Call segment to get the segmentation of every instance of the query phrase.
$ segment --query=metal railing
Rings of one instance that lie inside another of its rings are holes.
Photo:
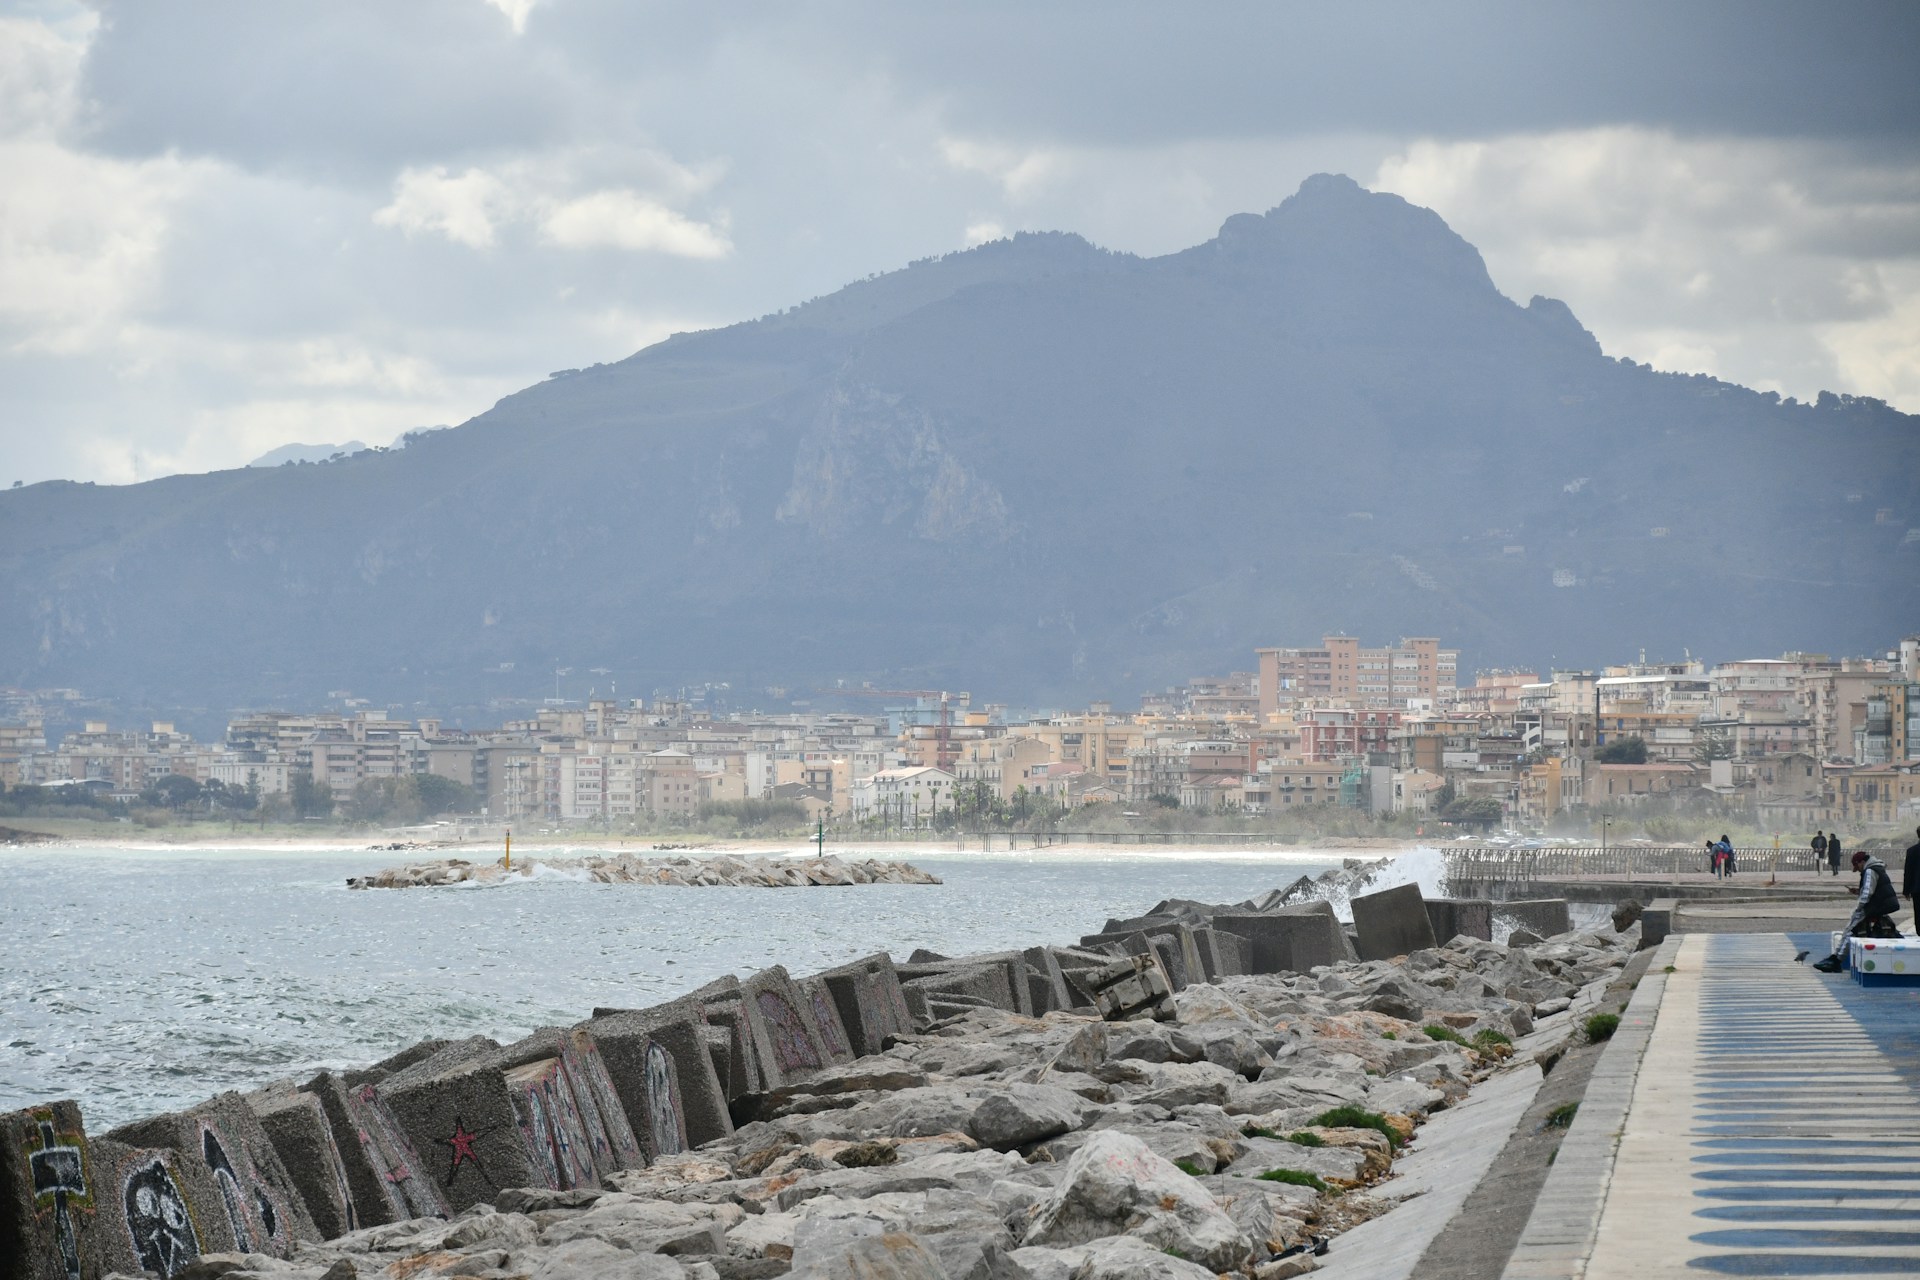
[[[1445,850],[1446,873],[1449,880],[1524,881],[1598,875],[1649,877],[1711,872],[1705,846],[1594,845],[1529,848],[1486,846]],[[1813,871],[1816,867],[1816,855],[1809,847],[1736,847],[1734,865],[1736,876]],[[1817,866],[1823,871],[1827,864],[1821,859]]]

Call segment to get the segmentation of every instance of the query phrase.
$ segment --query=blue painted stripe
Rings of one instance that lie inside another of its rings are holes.
[[[1910,1256],[1883,1257],[1823,1253],[1809,1254],[1745,1253],[1709,1255],[1689,1259],[1687,1267],[1717,1274],[1739,1276],[1786,1277],[1905,1275],[1920,1274],[1920,1257]]]
[[[1910,1209],[1866,1206],[1850,1206],[1838,1211],[1831,1206],[1778,1204],[1746,1205],[1731,1204],[1703,1206],[1695,1210],[1696,1217],[1722,1221],[1783,1222],[1813,1222],[1830,1223],[1841,1220],[1847,1223],[1892,1222],[1911,1224],[1916,1221],[1915,1211]]]

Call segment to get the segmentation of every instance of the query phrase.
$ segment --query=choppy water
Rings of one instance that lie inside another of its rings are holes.
[[[68,847],[0,852],[0,1112],[51,1098],[78,1098],[93,1131],[280,1077],[371,1062],[427,1037],[486,1034],[506,1041],[543,1024],[577,1022],[597,1006],[639,1007],[664,1001],[727,972],[743,974],[777,963],[804,974],[884,948],[902,958],[917,946],[948,954],[1073,941],[1113,917],[1139,914],[1166,896],[1234,902],[1338,864],[1339,851],[954,854],[914,850],[908,859],[944,878],[944,885],[785,890],[600,885],[556,875],[489,888],[346,891],[344,879],[395,864],[400,855],[364,851]],[[1424,859],[1414,856],[1391,879],[1415,878]]]

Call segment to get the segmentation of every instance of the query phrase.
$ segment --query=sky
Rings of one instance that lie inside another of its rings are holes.
[[[1232,213],[1271,209],[1312,173],[1333,170],[1433,209],[1480,249],[1503,292],[1563,298],[1612,355],[1805,398],[1830,388],[1920,412],[1920,4],[1754,0],[1354,4],[761,0],[338,0],[298,6],[243,0],[0,0],[0,485],[60,478],[116,483],[237,466],[287,443],[388,442],[413,429],[460,422],[554,370],[619,359],[667,335],[778,311],[859,278],[1021,230],[1069,229],[1107,247],[1153,256],[1207,240]]]

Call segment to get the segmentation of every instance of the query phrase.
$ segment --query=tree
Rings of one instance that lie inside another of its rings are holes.
[[[193,778],[177,774],[166,774],[155,780],[142,794],[142,799],[151,805],[178,810],[189,807],[201,798],[203,791],[202,785]]]
[[[323,817],[331,814],[334,807],[334,798],[330,787],[315,781],[310,771],[297,770],[291,775],[290,796],[295,815],[300,818]]]
[[[1471,824],[1489,825],[1502,819],[1503,811],[1500,802],[1489,797],[1458,799],[1445,806],[1440,815],[1444,821]]]
[[[1596,761],[1605,764],[1646,764],[1648,759],[1647,747],[1644,739],[1638,736],[1627,736],[1610,742],[1600,747],[1596,754]]]
[[[1728,734],[1723,731],[1714,731],[1706,734],[1695,748],[1696,758],[1702,763],[1731,759],[1734,753],[1732,743]]]
[[[449,778],[430,773],[412,775],[411,781],[423,815],[476,813],[479,807],[479,798],[474,788]]]

